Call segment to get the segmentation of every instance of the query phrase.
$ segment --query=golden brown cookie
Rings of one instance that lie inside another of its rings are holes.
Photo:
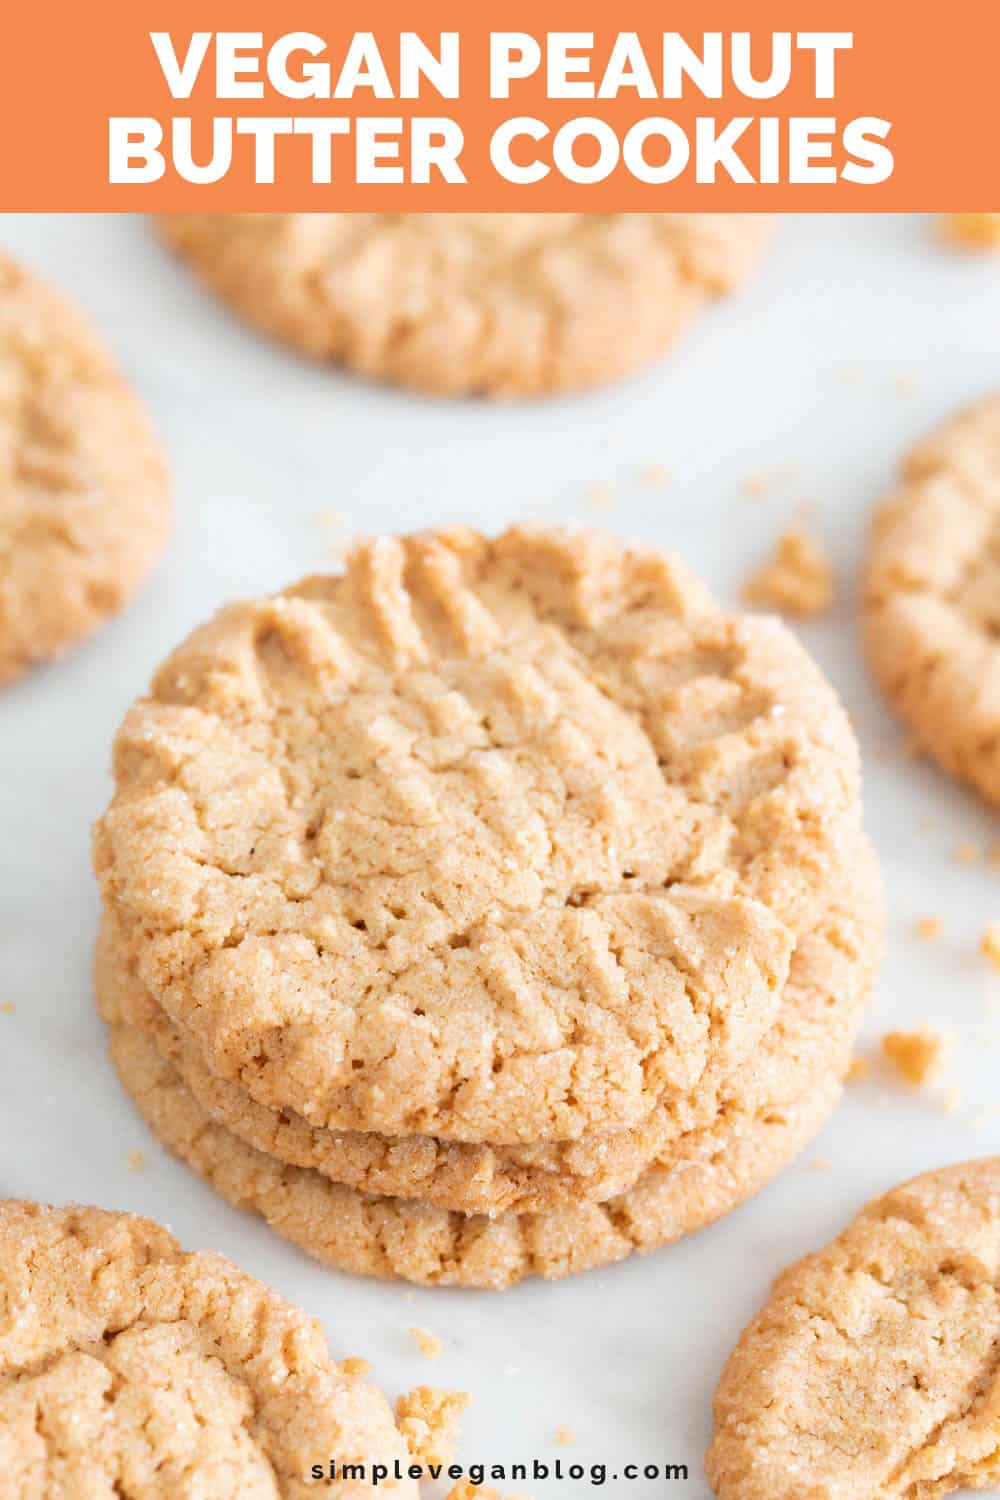
[[[145,414],[87,322],[74,308],[9,258],[0,253],[0,685],[36,664],[56,656],[124,606],[160,554],[168,528],[170,507],[165,467]]]
[[[828,906],[859,825],[857,749],[840,705],[814,665],[778,621],[723,615],[684,570],[660,554],[623,547],[603,535],[514,528],[493,542],[468,531],[384,539],[357,548],[343,577],[314,577],[276,597],[230,606],[173,653],[115,741],[116,796],[95,832],[95,861],[104,899],[120,926],[125,955],[157,1004],[197,1045],[210,1069],[269,1107],[293,1109],[314,1126],[507,1145],[560,1140],[636,1126],[656,1104],[692,1092],[718,1060],[736,1064],[769,1025],[792,943]]]
[[[1000,396],[963,411],[913,450],[904,462],[901,489],[875,514],[863,587],[866,649],[874,672],[891,702],[913,731],[919,744],[949,772],[973,784],[989,801],[1000,804]]]
[[[715,1401],[715,1433],[707,1458],[708,1477],[721,1500],[928,1500],[956,1489],[992,1489],[999,1484],[997,1351],[1000,1327],[1000,1158],[992,1158],[927,1173],[870,1204],[832,1244],[781,1274],[768,1303],[748,1327],[723,1372]]]
[[[0,1202],[0,1497],[4,1500],[85,1500],[104,1495],[140,1500],[177,1500],[178,1495],[204,1495],[216,1500],[295,1500],[315,1493],[309,1469],[334,1455],[344,1463],[408,1463],[408,1451],[382,1393],[332,1360],[318,1324],[218,1255],[183,1253],[169,1233],[147,1219],[82,1207],[55,1209],[18,1201]],[[323,1493],[346,1500],[384,1493],[415,1500],[418,1485],[405,1479],[393,1487],[357,1480],[327,1484]]]
[[[747,276],[768,234],[768,219],[755,215],[549,214],[482,215],[204,214],[169,215],[155,221],[163,234],[215,291],[258,327],[313,358],[336,362],[363,374],[439,394],[524,395],[577,388],[615,379],[661,356],[705,301],[729,292]]]
[[[395,1137],[317,1129],[292,1111],[274,1111],[253,1101],[239,1086],[213,1075],[190,1040],[174,1027],[139,982],[116,944],[117,926],[105,913],[95,956],[95,981],[101,1014],[110,1025],[129,1024],[148,1034],[207,1116],[257,1150],[292,1165],[314,1169],[336,1182],[383,1196],[409,1198],[464,1213],[537,1212],[611,1199],[631,1188],[645,1169],[677,1137],[736,1114],[746,1116],[783,1093],[797,1094],[835,1049],[839,1057],[857,1027],[857,981],[851,968],[841,995],[834,942],[871,972],[878,948],[881,902],[875,858],[867,844],[859,841],[853,857],[851,895],[843,910],[831,911],[818,930],[800,943],[790,990],[782,992],[774,1024],[750,1060],[730,1074],[706,1079],[680,1109],[657,1107],[636,1130],[571,1142],[507,1148],[438,1141],[429,1136]]]
[[[946,240],[967,249],[1000,249],[1000,212],[967,212],[942,215],[940,221],[941,232]]]
[[[823,1124],[839,1094],[879,948],[881,913],[873,865],[860,857],[854,910],[833,913],[796,952],[784,1013],[744,1079],[744,1092],[730,1100],[710,1127],[690,1132],[672,1143],[631,1189],[604,1203],[580,1203],[543,1213],[466,1215],[415,1201],[375,1195],[336,1183],[314,1170],[290,1166],[254,1149],[210,1117],[148,1035],[125,1024],[111,1025],[111,1053],[125,1086],[158,1137],[233,1204],[260,1213],[276,1231],[328,1265],[357,1273],[428,1283],[502,1288],[531,1275],[557,1278],[658,1247],[712,1222],[761,1188]]]
[[[172,1023],[142,984],[123,950],[111,940],[117,924],[105,913],[95,956],[95,978],[100,1011],[109,1024],[128,1023],[148,1033],[210,1117],[256,1148],[295,1165],[313,1167],[335,1181],[390,1196],[416,1197],[463,1212],[529,1211],[557,1206],[567,1201],[607,1198],[631,1185],[663,1144],[716,1114],[720,1094],[732,1076],[730,1070],[715,1068],[700,1080],[696,1093],[672,1098],[652,1110],[635,1129],[563,1142],[535,1142],[518,1147],[443,1141],[425,1135],[395,1136],[317,1128],[291,1109],[276,1110],[257,1102],[238,1084],[213,1074],[193,1041]]]

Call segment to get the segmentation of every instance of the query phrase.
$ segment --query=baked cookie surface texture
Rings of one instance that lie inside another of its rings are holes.
[[[309,1469],[335,1454],[340,1462],[408,1464],[408,1452],[382,1393],[333,1360],[318,1324],[218,1255],[183,1253],[170,1233],[148,1220],[79,1206],[57,1210],[21,1201],[0,1202],[0,1496],[5,1500],[90,1500],[101,1495],[128,1500],[175,1500],[178,1495],[204,1495],[216,1500],[294,1500],[316,1493]],[[385,1493],[416,1500],[418,1486],[410,1480],[377,1487],[360,1479],[325,1484],[323,1493],[349,1500]]]
[[[864,584],[864,622],[867,653],[876,678],[922,748],[952,774],[973,785],[987,800],[1000,805],[1000,396],[963,411],[911,451],[903,464],[902,481],[896,495],[878,510],[873,521]]]
[[[819,1127],[834,1104],[878,957],[882,913],[877,868],[861,829],[857,747],[832,689],[778,621],[724,613],[678,561],[600,534],[515,527],[493,541],[467,530],[383,538],[356,546],[342,575],[312,578],[276,596],[228,607],[173,653],[116,737],[114,799],[95,831],[94,856],[104,904],[94,983],[123,1081],[158,1136],[232,1202],[250,1209],[330,1266],[411,1280],[499,1287],[533,1274],[560,1276],[658,1245],[711,1221],[762,1186]]]
[[[624,1259],[632,1253],[653,1250],[714,1221],[762,1188],[818,1131],[837,1102],[880,949],[881,905],[877,868],[870,850],[857,848],[855,893],[832,909],[796,950],[779,1017],[756,1055],[730,1081],[711,1122],[670,1141],[627,1190],[594,1202],[564,1191],[560,1206],[545,1212],[474,1213],[448,1210],[417,1198],[420,1188],[396,1197],[357,1190],[308,1167],[293,1166],[247,1144],[197,1099],[150,1034],[117,1018],[108,1004],[113,1059],[126,1088],[157,1136],[234,1205],[261,1214],[276,1231],[325,1264],[355,1273],[434,1284],[501,1289],[532,1275],[554,1279]]]
[[[0,252],[0,685],[60,654],[126,605],[162,550],[169,524],[170,504],[165,467],[145,414],[86,320],[63,299]]]
[[[363,374],[438,394],[524,395],[577,388],[616,379],[661,356],[703,304],[734,289],[749,273],[768,235],[767,217],[751,215],[496,214],[348,215],[337,214],[187,215],[158,218],[157,228],[218,294],[263,331],[314,358],[335,362]]]
[[[929,1500],[957,1489],[994,1489],[1000,1482],[997,1429],[1000,1322],[1000,1159],[991,1158],[931,1172],[900,1186],[872,1204],[827,1248],[802,1260],[779,1277],[767,1304],[745,1331],[722,1376],[715,1400],[715,1433],[707,1460],[709,1478],[721,1500]]]

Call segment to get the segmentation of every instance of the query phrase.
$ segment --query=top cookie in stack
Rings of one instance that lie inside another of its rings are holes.
[[[161,1135],[233,1199],[259,1208],[286,1233],[332,1262],[423,1279],[505,1282],[535,1269],[561,1275],[565,1257],[506,1252],[529,1231],[561,1236],[576,1214],[644,1189],[646,1227],[664,1217],[648,1203],[651,1172],[660,1200],[680,1201],[663,1183],[687,1161],[742,1163],[727,1189],[705,1183],[701,1206],[721,1212],[774,1171],[829,1109],[871,974],[879,924],[876,877],[860,829],[857,751],[841,708],[810,660],[776,621],[725,615],[679,563],[600,535],[514,528],[493,542],[468,531],[383,539],[357,547],[342,577],[314,577],[273,598],[228,607],[173,654],[125,721],[115,744],[116,797],[96,830],[95,859],[105,907],[97,986],[125,1082]],[[469,1254],[410,1255],[421,1238],[508,1247],[473,1272]],[[614,1258],[591,1224],[582,1258]],[[385,1262],[386,1223],[398,1229],[402,1249]],[[384,1228],[360,1249],[358,1217]]]

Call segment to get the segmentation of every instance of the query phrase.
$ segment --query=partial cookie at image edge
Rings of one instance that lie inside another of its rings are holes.
[[[903,461],[901,487],[873,516],[864,574],[863,635],[870,667],[892,705],[914,733],[918,745],[951,774],[972,785],[989,801],[1000,806],[1000,625],[996,565],[1000,534],[1000,396],[993,396],[959,412],[914,447]]]
[[[843,1496],[847,1500],[932,1500],[954,1489],[993,1488],[1000,1480],[996,1433],[998,1388],[996,1347],[1000,1316],[1000,1158],[988,1158],[920,1175],[870,1203],[832,1243],[780,1273],[768,1301],[745,1330],[723,1371],[714,1402],[715,1429],[706,1460],[708,1478],[720,1500],[802,1500],[803,1495]]]
[[[0,469],[0,686],[55,657],[92,634],[105,619],[121,611],[144,580],[165,545],[172,510],[165,464],[144,409],[119,373],[93,328],[77,309],[5,254],[0,252]]]
[[[81,1497],[114,1492],[141,1500],[174,1500],[180,1480],[217,1500],[236,1500],[256,1494],[301,1500],[315,1492],[309,1477],[312,1464],[335,1453],[344,1462],[408,1464],[408,1450],[384,1395],[355,1372],[350,1361],[335,1362],[318,1322],[222,1257],[204,1252],[184,1253],[169,1232],[149,1219],[87,1207],[52,1208],[18,1199],[0,1203],[0,1484],[5,1495]],[[383,1492],[367,1479],[332,1482],[324,1492],[350,1500]],[[392,1493],[416,1500],[417,1485],[405,1478]]]

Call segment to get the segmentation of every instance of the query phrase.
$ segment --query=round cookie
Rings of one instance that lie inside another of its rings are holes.
[[[899,492],[874,515],[864,585],[865,640],[871,666],[886,694],[913,731],[919,745],[951,773],[971,783],[990,801],[1000,805],[1000,397],[991,398],[959,414],[907,455]]]
[[[256,1150],[292,1165],[314,1169],[332,1180],[373,1194],[413,1199],[461,1213],[539,1212],[615,1197],[632,1187],[645,1168],[679,1136],[737,1113],[745,1115],[782,1094],[782,1087],[797,1092],[834,1045],[839,1056],[856,1030],[858,984],[852,966],[841,994],[840,961],[830,947],[836,932],[845,952],[869,974],[879,946],[881,899],[876,861],[868,843],[860,840],[853,863],[855,885],[846,911],[829,913],[819,931],[806,937],[793,961],[792,986],[782,995],[774,1025],[751,1059],[730,1075],[706,1080],[681,1112],[656,1108],[635,1131],[520,1149],[446,1142],[423,1136],[401,1138],[317,1129],[292,1111],[274,1111],[253,1101],[240,1087],[213,1075],[193,1045],[170,1022],[137,980],[116,944],[116,925],[105,913],[95,955],[95,982],[101,1014],[111,1026],[130,1024],[148,1034],[207,1116]]]
[[[927,1500],[957,1489],[995,1488],[1000,1482],[997,1431],[998,1401],[997,1349],[1000,1327],[1000,1157],[928,1172],[871,1203],[832,1244],[781,1274],[768,1303],[747,1328],[724,1370],[715,1400],[715,1430],[706,1465],[710,1481],[721,1500]]]
[[[212,1500],[297,1500],[315,1494],[309,1467],[332,1456],[349,1463],[409,1463],[409,1454],[382,1393],[333,1361],[318,1324],[218,1255],[183,1253],[170,1233],[148,1220],[84,1207],[57,1209],[9,1200],[0,1204],[0,1485],[5,1495],[80,1500],[111,1494],[135,1500],[176,1500],[177,1495],[211,1495]],[[326,1484],[323,1492],[348,1500],[381,1493],[367,1479]],[[415,1482],[405,1479],[386,1491],[401,1499],[418,1496]]]
[[[534,1211],[585,1198],[601,1201],[629,1187],[665,1143],[713,1116],[731,1074],[716,1067],[703,1077],[695,1095],[679,1097],[653,1109],[635,1129],[559,1142],[504,1147],[440,1140],[428,1135],[393,1136],[318,1128],[291,1109],[273,1109],[254,1100],[239,1084],[213,1074],[195,1044],[173,1024],[144,987],[113,937],[118,924],[105,912],[95,955],[95,982],[100,1012],[108,1024],[129,1023],[148,1033],[208,1115],[254,1147],[293,1165],[313,1167],[335,1181],[389,1196],[415,1197],[462,1212]]]
[[[666,1099],[691,1094],[711,1066],[744,1058],[770,1022],[793,938],[822,915],[858,833],[857,746],[831,688],[778,621],[723,615],[683,569],[658,553],[624,548],[601,534],[513,529],[492,542],[468,531],[384,539],[357,548],[343,577],[314,577],[276,597],[228,607],[177,650],[127,717],[115,743],[116,796],[95,831],[95,864],[106,905],[120,925],[126,956],[157,1004],[194,1040],[210,1068],[270,1107],[295,1109],[314,1126],[501,1144],[562,1140],[634,1126]]]
[[[315,1170],[290,1166],[254,1149],[210,1117],[148,1035],[123,1023],[111,1026],[111,1053],[124,1085],[157,1136],[232,1204],[260,1213],[275,1231],[332,1268],[417,1282],[499,1289],[533,1275],[557,1278],[659,1247],[712,1222],[764,1186],[821,1126],[837,1100],[879,948],[881,921],[877,887],[862,857],[855,910],[833,915],[795,954],[786,1010],[747,1077],[742,1094],[729,1100],[712,1125],[675,1140],[632,1188],[605,1203],[578,1203],[543,1213],[468,1215],[409,1200],[370,1194],[333,1182]]]
[[[170,503],[165,467],[144,412],[87,322],[71,306],[9,258],[0,253],[0,685],[40,662],[53,658],[124,606],[162,551],[169,523]]]
[[[156,220],[162,233],[214,290],[259,328],[313,358],[336,362],[364,374],[432,393],[516,396],[579,388],[616,379],[661,356],[696,311],[708,300],[731,291],[747,276],[767,236],[769,220],[755,215],[527,214],[344,215],[340,214],[170,215]]]

